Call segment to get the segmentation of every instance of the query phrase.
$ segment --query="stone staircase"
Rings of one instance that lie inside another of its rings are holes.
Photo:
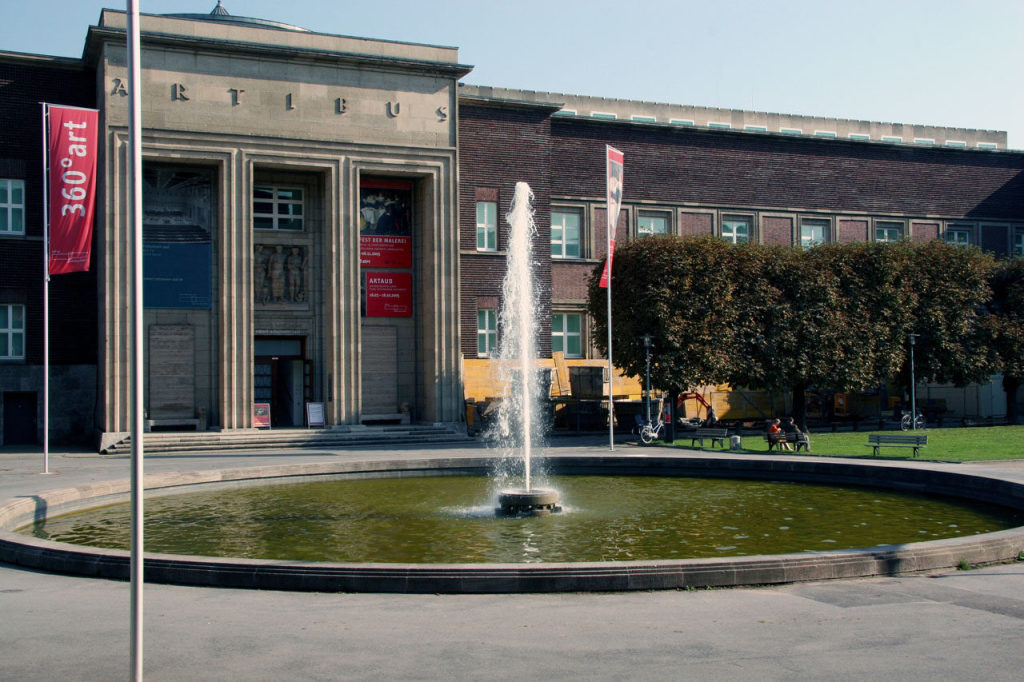
[[[428,425],[343,426],[325,429],[288,428],[263,430],[256,429],[198,432],[146,432],[144,439],[144,454],[313,447],[354,448],[387,445],[399,445],[443,443],[471,443],[474,439],[456,425],[452,424]],[[115,455],[130,454],[132,438],[128,437],[107,447],[101,454]]]

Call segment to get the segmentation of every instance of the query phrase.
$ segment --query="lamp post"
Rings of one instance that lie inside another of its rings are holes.
[[[916,385],[914,361],[914,357],[915,339],[919,334],[908,333],[908,339],[910,351],[910,356],[911,400],[911,409],[910,413],[911,425],[912,430],[916,430],[917,419],[916,418]]]
[[[650,351],[652,343],[652,338],[650,334],[646,334],[642,336],[646,355],[646,379],[645,404],[647,423],[649,426],[651,423],[650,398]]]

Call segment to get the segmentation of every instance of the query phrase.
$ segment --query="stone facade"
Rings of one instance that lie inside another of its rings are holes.
[[[356,424],[365,416],[363,383],[374,381],[373,369],[361,368],[361,340],[368,326],[397,329],[397,399],[386,416],[399,414],[403,403],[420,419],[433,422],[455,422],[461,413],[457,345],[457,246],[454,229],[455,163],[455,83],[466,72],[453,49],[385,43],[171,17],[142,17],[143,174],[154,179],[144,188],[144,232],[168,227],[197,232],[210,262],[209,301],[190,308],[147,306],[145,325],[183,325],[194,329],[195,414],[212,427],[239,429],[253,426],[254,360],[263,349],[276,361],[281,343],[296,343],[287,366],[275,367],[269,381],[282,383],[290,404],[275,410],[285,425],[302,425],[302,415],[289,405],[303,400],[324,402],[328,424]],[[106,11],[88,37],[87,56],[94,68],[104,116],[103,202],[97,246],[103,346],[100,352],[101,445],[121,438],[129,429],[129,385],[126,367],[132,345],[124,290],[133,264],[122,198],[127,191],[128,91],[123,12]],[[370,177],[398,178],[411,186],[415,204],[411,271],[417,324],[399,319],[361,317],[360,184]],[[260,192],[282,189],[302,199],[295,204],[271,196],[272,211],[294,210],[300,226],[259,225]],[[146,191],[168,204],[164,216],[147,207]],[[189,194],[172,189],[187,182],[197,187]]]

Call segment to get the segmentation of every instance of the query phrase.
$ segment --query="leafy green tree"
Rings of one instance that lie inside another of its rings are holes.
[[[963,386],[973,382],[986,381],[996,369],[998,361],[987,326],[983,325],[985,309],[991,295],[989,277],[995,265],[993,257],[973,247],[955,246],[937,240],[915,247],[905,283],[912,297],[912,318],[910,331],[918,335],[915,351],[915,379]],[[904,385],[909,386],[909,362],[903,368]]]
[[[719,383],[728,379],[732,365],[734,331],[737,318],[733,251],[727,243],[713,238],[682,238],[669,236],[638,239],[617,248],[614,256],[612,284],[613,358],[616,365],[637,376],[644,376],[646,353],[643,338],[646,333],[652,337],[651,384],[675,394],[692,386]],[[607,293],[598,286],[603,264],[592,273],[589,291],[589,311],[595,323],[596,341],[602,352],[607,352]]]
[[[988,282],[992,293],[987,308],[987,313],[984,323],[994,350],[998,357],[998,369],[1003,375],[1002,383],[1006,396],[1006,411],[1008,424],[1016,424],[1018,419],[1017,393],[1024,378],[1024,259],[1016,259],[1000,262],[993,270]]]
[[[741,296],[745,303],[740,315],[741,341],[732,380],[734,384],[770,390],[792,390],[794,416],[802,428],[806,428],[806,391],[812,386],[841,391],[858,390],[876,383],[879,350],[878,327],[863,308],[870,269],[869,252],[857,246],[823,245],[804,252],[785,246],[752,247],[739,256],[742,275]]]

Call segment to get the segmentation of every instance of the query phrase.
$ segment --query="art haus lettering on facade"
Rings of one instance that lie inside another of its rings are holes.
[[[518,180],[534,190],[541,365],[555,370],[555,356],[573,367],[602,367],[587,311],[586,283],[607,247],[604,147],[623,151],[628,177],[612,239],[620,243],[654,234],[710,234],[729,240],[799,245],[898,238],[971,243],[1005,256],[1024,249],[1024,154],[1006,150],[1006,133],[762,113],[510,90],[460,84],[472,68],[459,62],[456,48],[328,35],[264,20],[220,15],[146,15],[142,16],[143,234],[147,422],[154,429],[248,430],[254,427],[253,404],[269,405],[273,428],[305,425],[305,403],[322,403],[326,427],[407,421],[458,426],[465,418],[465,400],[496,396],[490,364],[497,339],[507,232],[502,219]],[[98,156],[91,268],[53,282],[54,350],[54,439],[92,439],[109,448],[130,431],[130,285],[133,257],[127,208],[129,101],[125,13],[106,9],[88,32],[81,60],[0,53],[0,75],[19,96],[0,103],[11,156],[0,163],[0,323],[3,441],[39,437],[40,283],[21,263],[41,262],[40,174],[37,150],[14,141],[39,138],[38,101],[98,109],[95,149],[88,150],[80,120],[62,127],[70,161],[87,151]],[[68,165],[59,194],[61,210],[78,215],[83,177]],[[640,397],[635,379],[615,377],[616,394]],[[552,394],[569,395],[570,387],[553,380]],[[759,169],[775,169],[770,188]],[[27,436],[7,426],[30,423]]]

